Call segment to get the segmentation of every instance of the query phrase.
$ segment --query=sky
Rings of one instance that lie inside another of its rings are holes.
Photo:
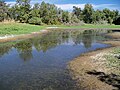
[[[94,9],[100,9],[101,10],[105,8],[108,8],[112,10],[116,10],[116,9],[120,11],[120,0],[31,0],[31,5],[35,4],[36,3],[42,3],[40,2],[44,1],[48,3],[54,4],[58,7],[64,10],[71,11],[72,11],[73,7],[74,6],[75,6],[79,7],[83,9],[85,4],[87,3],[92,4]],[[17,0],[5,0],[5,2],[12,5],[16,3],[14,2]]]

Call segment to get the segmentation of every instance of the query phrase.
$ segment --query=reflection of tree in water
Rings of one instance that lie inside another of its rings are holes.
[[[26,41],[22,41],[16,44],[15,47],[17,50],[19,54],[20,58],[22,58],[24,61],[32,59],[33,55],[32,57],[32,44],[30,40],[24,40]]]
[[[66,31],[67,32],[62,32],[62,43],[63,43],[67,42],[68,44],[70,32]]]
[[[56,35],[54,35],[50,33],[48,34],[47,34],[39,38],[36,38],[36,40],[34,40],[34,48],[35,46],[36,50],[41,51],[41,49],[44,53],[45,52],[49,49],[56,47],[58,42],[58,36]]]
[[[81,43],[82,35],[80,31],[74,31],[76,32],[71,32],[71,36],[73,41],[75,45],[77,45]]]
[[[18,50],[19,56],[24,60],[30,60],[32,57],[32,46],[34,46],[34,47],[37,51],[41,51],[45,52],[50,49],[53,48],[54,48],[58,45],[61,45],[63,43],[67,43],[72,42],[76,45],[80,44],[82,42],[86,48],[90,48],[92,43],[94,39],[94,38],[98,40],[101,38],[99,37],[100,38],[95,37],[95,33],[98,33],[96,32],[91,30],[87,30],[83,32],[84,31],[73,30],[75,31],[66,31],[68,30],[60,31],[56,31],[58,30],[51,32],[44,35],[41,35],[38,37],[33,38],[21,41],[18,42],[12,45],[13,44],[8,45],[10,44],[7,44],[0,46],[0,56],[5,55],[3,54],[8,53],[11,48],[14,47]]]
[[[9,45],[3,46],[5,45],[1,46],[0,47],[0,57],[9,52],[12,46],[7,46]]]
[[[41,49],[44,53],[45,52],[50,49],[53,48],[57,47],[55,46],[62,44],[60,43],[68,42],[69,34],[68,32],[53,32],[49,33],[45,35],[44,35],[41,37],[36,38],[32,39],[34,40],[34,47],[35,47],[37,51],[41,51]]]
[[[88,30],[84,31],[82,38],[82,41],[85,47],[86,48],[90,48],[92,43],[92,36],[93,38],[92,31],[91,30]]]

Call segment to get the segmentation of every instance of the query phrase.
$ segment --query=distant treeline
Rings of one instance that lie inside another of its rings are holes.
[[[32,0],[16,0],[16,4],[12,6],[9,5],[4,2],[6,1],[0,0],[0,22],[7,20],[12,20],[17,21],[22,23],[26,23],[39,25],[46,24],[50,25],[57,24],[65,24],[72,25],[86,23],[91,24],[120,24],[120,15],[118,10],[110,10],[106,8],[102,10],[94,10],[92,5],[90,4],[86,4],[83,10],[81,8],[74,6],[72,12],[66,11],[63,10],[59,8],[53,4],[51,4],[43,2],[41,4],[37,3],[32,6],[30,5],[30,1]]]

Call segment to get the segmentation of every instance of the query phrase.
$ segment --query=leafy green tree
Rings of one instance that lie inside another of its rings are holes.
[[[106,8],[104,9],[103,10],[104,15],[105,13],[105,18],[104,19],[108,21],[108,23],[112,24],[113,23],[113,19],[114,21],[116,17],[117,17],[118,13],[118,11],[113,11],[115,10],[111,11],[110,10]]]
[[[62,16],[62,22],[64,23],[68,23],[70,21],[69,12],[67,11],[63,11]]]
[[[29,18],[29,15],[26,14],[29,14],[30,10],[30,0],[17,0],[16,3],[15,7],[17,14],[16,12],[17,18],[18,21],[27,23]]]
[[[8,15],[9,17],[8,13],[9,14],[8,8],[9,6],[2,0],[0,0],[0,22],[4,21],[5,20],[9,19]]]
[[[96,23],[95,24],[102,22],[100,21],[104,21],[104,13],[101,12],[103,11],[97,10],[93,12],[92,17],[92,23]]]
[[[29,14],[31,18],[32,17],[39,17],[40,19],[40,9],[39,11],[40,7],[39,3],[37,3],[35,4],[34,5]]]
[[[119,24],[119,11],[117,10],[111,10],[106,8],[102,10],[94,10],[91,4],[86,4],[83,10],[81,10],[81,8],[74,6],[73,8],[73,12],[64,11],[53,4],[51,4],[43,2],[41,4],[37,3],[32,7],[30,4],[30,1],[32,0],[16,0],[16,4],[12,6],[8,5],[3,1],[5,0],[0,0],[0,22],[5,20],[9,20],[14,19],[12,20],[18,21],[22,23],[27,23],[41,25],[42,23],[47,24],[58,24],[65,23],[69,24],[74,23],[81,23],[79,22],[84,21],[86,23],[104,23],[102,24],[109,22],[107,23],[114,24],[112,23]]]
[[[91,23],[92,21],[92,15],[94,10],[91,4],[86,4],[83,10],[83,19],[85,23]]]
[[[73,14],[75,14],[79,20],[82,20],[82,12],[81,8],[74,6],[73,7]]]
[[[58,16],[59,12],[58,14],[58,9],[54,4],[50,4],[48,3],[42,2],[40,6],[40,17],[42,18],[42,22],[46,24],[56,24],[58,21]]]
[[[115,25],[120,25],[120,14],[113,22]]]

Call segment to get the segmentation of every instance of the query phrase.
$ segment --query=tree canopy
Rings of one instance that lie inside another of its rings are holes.
[[[79,7],[73,6],[73,12],[65,11],[59,8],[53,4],[45,3],[44,0],[41,4],[37,3],[32,6],[30,5],[30,1],[32,0],[16,0],[16,4],[12,6],[7,4],[6,4],[4,0],[0,0],[0,22],[1,22],[5,20],[14,20],[23,23],[27,23],[39,25],[46,24],[50,25],[57,24],[62,24],[71,23],[69,24],[76,23],[80,23],[81,21],[85,23],[102,24],[108,23],[111,24],[120,24],[119,18],[120,20],[120,15],[118,10],[111,10],[107,8],[106,8],[102,10],[94,10],[93,6],[90,4],[86,4],[83,10]]]

